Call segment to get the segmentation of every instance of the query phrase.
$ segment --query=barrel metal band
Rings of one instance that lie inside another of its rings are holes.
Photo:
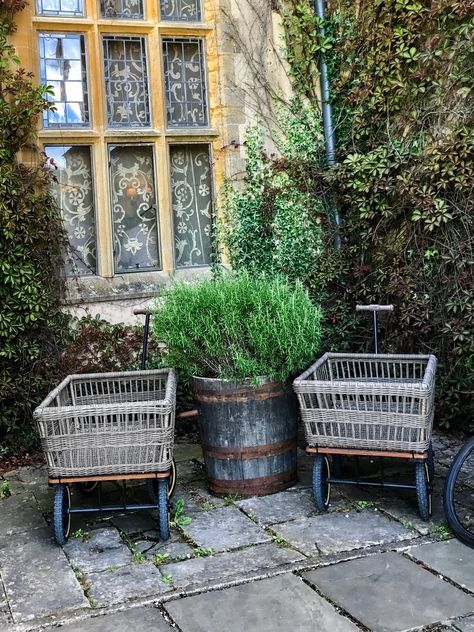
[[[251,400],[263,400],[284,395],[291,391],[279,382],[262,385],[261,387],[251,386],[237,390],[222,390],[217,392],[210,390],[196,390],[195,395],[198,401],[205,403],[230,403]]]
[[[276,443],[244,447],[218,447],[203,445],[203,451],[206,457],[222,460],[252,460],[282,454],[295,448],[297,444],[295,437],[282,442]]]
[[[291,469],[284,472],[269,476],[242,480],[225,480],[209,479],[209,486],[210,490],[218,495],[227,495],[230,491],[246,495],[264,494],[266,493],[280,491],[295,483],[297,479],[297,473],[296,469]]]

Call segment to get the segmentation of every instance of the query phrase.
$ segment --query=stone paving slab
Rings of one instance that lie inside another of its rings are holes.
[[[97,572],[113,567],[123,566],[131,563],[133,557],[131,551],[123,541],[115,528],[102,528],[89,532],[85,538],[70,538],[64,547],[64,549],[70,561],[73,566],[79,568],[81,572]]]
[[[0,525],[0,536],[6,536],[35,529],[46,526],[46,522],[43,517],[33,495],[30,492],[21,494],[13,494],[9,497],[4,499],[0,499],[0,512],[1,516]]]
[[[2,580],[0,575],[0,631],[12,622],[9,615],[9,610],[8,605],[4,591],[2,585]]]
[[[149,596],[160,595],[170,591],[170,587],[163,582],[163,577],[157,568],[150,562],[134,563],[127,566],[121,567],[116,570],[85,574],[84,578],[88,588],[88,596],[96,605],[103,606],[126,602],[133,598],[144,598]]]
[[[308,516],[313,515],[317,512],[311,492],[306,489],[302,489],[289,492],[285,491],[267,496],[249,498],[235,503],[248,514],[254,516],[259,524],[266,526]]]
[[[474,616],[470,617],[468,617],[460,621],[456,621],[455,624],[455,628],[461,632],[474,632]]]
[[[135,608],[125,611],[87,619],[82,621],[70,624],[58,629],[62,632],[171,632],[173,629],[166,621],[158,609],[150,607],[145,608]]]
[[[90,606],[61,548],[54,545],[50,528],[39,528],[32,531],[0,538],[0,568],[7,596],[15,622],[24,621],[39,616],[63,612],[75,608]]]
[[[147,531],[157,529],[157,519],[152,516],[148,511],[140,511],[139,512],[113,515],[111,519],[111,523],[128,536]]]
[[[397,543],[414,538],[417,534],[385,516],[380,512],[369,510],[359,512],[353,511],[346,513],[330,513],[308,518],[304,518],[274,526],[273,530],[284,538],[297,549],[308,555],[329,554],[352,550],[370,546],[388,543]]]
[[[184,562],[167,564],[161,567],[163,574],[169,574],[173,579],[173,585],[177,588],[190,587],[194,585],[214,584],[238,577],[247,579],[252,576],[292,562],[296,562],[304,559],[302,555],[288,548],[279,547],[273,544],[262,544],[237,551],[204,557],[196,558]]]
[[[169,562],[193,558],[194,553],[193,552],[193,548],[183,541],[181,539],[179,535],[173,529],[169,541],[154,542],[150,540],[142,540],[135,543],[136,550],[144,554],[147,559],[150,559],[156,556],[166,556],[166,561]]]
[[[216,552],[238,548],[248,545],[267,542],[272,538],[234,506],[230,506],[193,515],[191,523],[184,528],[185,534],[191,538],[199,547],[211,547]]]
[[[437,572],[449,578],[474,593],[474,550],[466,546],[457,540],[453,539],[445,542],[438,542],[410,548],[408,552],[411,556],[425,564]]]
[[[398,553],[386,553],[357,559],[305,573],[305,577],[334,602],[374,632],[399,632],[444,621],[453,617],[474,612],[474,599]]]
[[[183,632],[241,632],[245,630],[263,632],[321,632],[356,632],[356,626],[338,613],[331,605],[297,577],[290,574],[229,588],[218,592],[212,592],[166,603],[165,608]]]

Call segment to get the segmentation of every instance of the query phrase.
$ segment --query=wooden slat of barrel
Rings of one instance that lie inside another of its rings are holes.
[[[266,381],[257,387],[247,383],[236,383],[200,378],[195,378],[193,383],[198,406],[200,431],[210,490],[217,495],[238,494],[244,496],[270,494],[287,488],[296,482],[296,456],[297,414],[296,400],[292,390],[279,383]]]

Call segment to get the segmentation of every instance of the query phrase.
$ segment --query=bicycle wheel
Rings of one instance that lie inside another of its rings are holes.
[[[474,548],[474,436],[464,445],[453,460],[446,480],[443,498],[444,507],[449,526],[457,537],[467,545]]]

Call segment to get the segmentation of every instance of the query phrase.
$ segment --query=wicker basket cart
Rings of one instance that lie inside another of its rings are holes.
[[[71,514],[80,513],[158,509],[160,538],[169,539],[169,493],[172,480],[176,395],[176,378],[173,369],[161,369],[114,373],[105,373],[68,376],[36,409],[34,413],[49,471],[49,483],[55,486],[53,510],[54,535],[58,544],[65,544],[69,534]],[[123,504],[73,508],[71,504],[70,484],[79,485],[84,492],[91,491],[101,481],[143,479],[147,481],[151,503],[128,504],[124,497]]]
[[[398,355],[378,354],[377,313],[384,311],[393,311],[393,306],[357,306],[357,310],[373,312],[375,354],[347,354],[327,353],[294,381],[294,389],[297,395],[307,443],[307,453],[314,457],[313,470],[313,492],[316,505],[322,512],[328,508],[332,484],[353,485],[416,490],[420,515],[425,521],[431,517],[431,484],[434,474],[433,452],[431,446],[431,435],[434,411],[435,380],[437,361],[433,355]],[[415,465],[415,484],[406,484],[385,480],[379,481],[334,477],[331,473],[331,462],[336,463],[340,455],[380,457],[411,459]]]

